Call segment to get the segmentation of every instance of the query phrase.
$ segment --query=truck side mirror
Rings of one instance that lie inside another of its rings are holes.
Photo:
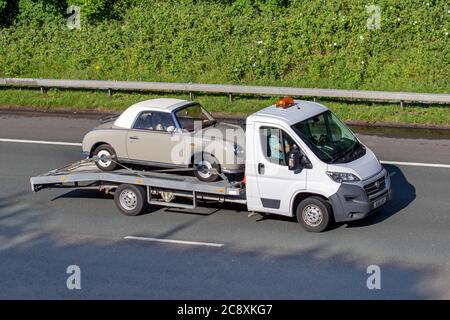
[[[300,160],[300,164],[301,168],[311,169],[313,168],[312,164],[308,158],[304,155],[302,153]]]
[[[292,171],[294,171],[300,169],[301,165],[301,158],[302,156],[298,150],[293,150],[295,151],[290,152],[288,162],[288,169]]]
[[[289,154],[288,165],[289,170],[294,171],[299,170],[303,168],[310,169],[312,168],[312,165],[308,158],[297,150],[294,150]]]

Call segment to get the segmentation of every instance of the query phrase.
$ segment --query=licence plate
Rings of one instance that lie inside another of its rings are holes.
[[[385,197],[383,197],[375,201],[374,200],[373,207],[375,208],[379,207],[384,204],[386,203],[387,199],[386,195]]]

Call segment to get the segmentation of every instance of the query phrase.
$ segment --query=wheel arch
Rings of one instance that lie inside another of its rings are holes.
[[[292,217],[295,217],[296,212],[295,212],[297,207],[300,202],[309,197],[314,196],[321,198],[327,202],[330,206],[331,210],[331,216],[335,217],[334,216],[334,209],[332,204],[328,198],[324,195],[319,193],[302,191],[298,191],[292,198],[290,208],[290,213]]]
[[[202,151],[198,151],[200,152],[196,152],[191,155],[190,162],[190,164],[191,168],[194,164],[194,162],[195,156],[200,155],[206,154],[211,156],[216,159],[218,164],[221,166],[222,166],[222,165],[215,155],[208,152]]]
[[[94,153],[95,149],[101,145],[105,144],[111,146],[109,147],[113,148],[110,143],[104,142],[97,142],[95,143],[94,143],[90,149],[89,154],[90,157],[94,156],[93,155],[93,151]]]

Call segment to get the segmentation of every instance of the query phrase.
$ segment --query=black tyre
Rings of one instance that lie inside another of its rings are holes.
[[[219,162],[216,158],[209,154],[204,154],[198,159],[194,158],[194,173],[197,178],[201,181],[206,182],[212,182],[218,180],[220,176],[216,172],[220,173],[221,169]]]
[[[297,220],[307,231],[314,232],[321,232],[325,230],[329,225],[331,220],[332,210],[330,204],[325,200],[320,197],[315,196],[311,196],[301,201],[298,205],[296,211],[296,216]]]
[[[103,171],[111,171],[116,169],[117,167],[117,163],[115,161],[117,161],[117,157],[115,152],[114,150],[110,145],[106,144],[102,144],[95,149],[92,156],[96,156],[100,158],[103,157],[109,157],[115,160],[113,162],[112,160],[99,160],[95,161],[97,167]]]
[[[144,187],[134,185],[126,184],[121,184],[116,190],[114,194],[114,200],[116,205],[122,214],[129,216],[136,216],[146,211],[148,207],[147,196]]]

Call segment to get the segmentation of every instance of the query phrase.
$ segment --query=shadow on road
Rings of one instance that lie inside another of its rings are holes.
[[[391,184],[393,192],[393,199],[385,205],[376,211],[370,216],[365,219],[349,223],[347,223],[347,228],[362,227],[368,226],[382,222],[409,206],[416,198],[416,188],[410,183],[408,181],[399,167],[392,165],[385,164],[384,166],[388,172],[391,178]]]
[[[42,227],[43,220],[48,219],[48,214],[39,211],[33,202],[17,201],[8,196],[8,201],[0,199],[3,205],[0,210],[0,298],[28,299],[32,298],[51,299],[71,298],[138,299],[349,299],[402,298],[419,299],[442,296],[441,292],[423,288],[424,284],[436,275],[436,271],[425,266],[413,267],[395,262],[384,262],[379,264],[382,271],[382,290],[369,290],[366,285],[369,276],[366,271],[367,265],[349,250],[331,254],[329,245],[321,244],[306,248],[274,253],[266,248],[243,249],[230,244],[220,248],[207,248],[122,240],[120,234],[113,238],[98,237],[84,234],[65,234]],[[76,264],[82,269],[82,290],[66,290],[67,266]],[[169,236],[186,225],[180,225],[160,237]],[[13,213],[21,214],[19,220]]]
[[[52,201],[59,200],[57,199],[71,198],[78,199],[76,198],[85,199],[113,199],[113,195],[107,194],[104,193],[97,190],[91,189],[74,189],[62,194],[61,194],[57,196],[50,200]]]

